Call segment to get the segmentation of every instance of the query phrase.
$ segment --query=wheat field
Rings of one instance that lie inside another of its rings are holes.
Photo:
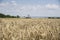
[[[0,18],[0,40],[60,40],[60,19],[26,19],[12,18]]]

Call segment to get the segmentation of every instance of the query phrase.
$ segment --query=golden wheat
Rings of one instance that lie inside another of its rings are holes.
[[[0,40],[60,40],[60,19],[21,19],[15,18],[17,19],[13,18],[15,19],[11,18],[12,19],[8,18],[4,19],[5,18],[0,18]]]

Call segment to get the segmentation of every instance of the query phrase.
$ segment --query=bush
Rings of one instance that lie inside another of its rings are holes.
[[[20,18],[17,14],[17,16],[5,15],[1,13],[0,14],[0,18]]]

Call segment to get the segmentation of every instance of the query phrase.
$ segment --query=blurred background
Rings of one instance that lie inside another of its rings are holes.
[[[0,0],[0,13],[2,13],[6,15],[17,16],[17,15],[21,17],[25,17],[26,16],[27,18],[28,15],[32,17],[60,17],[60,0]]]

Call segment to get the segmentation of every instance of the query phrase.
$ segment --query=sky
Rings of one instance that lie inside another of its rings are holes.
[[[0,13],[2,13],[8,15],[13,15],[17,16],[15,15],[24,16],[28,16],[26,15],[35,16],[51,16],[60,17],[60,0],[0,0]]]

